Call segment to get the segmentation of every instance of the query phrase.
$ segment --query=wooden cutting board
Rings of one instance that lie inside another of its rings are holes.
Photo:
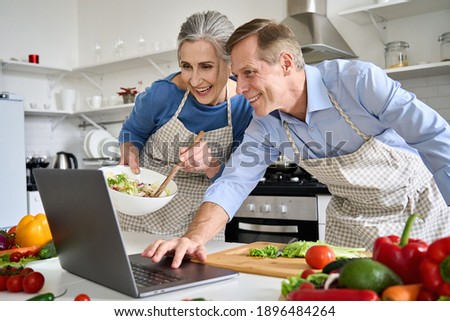
[[[208,254],[205,264],[221,267],[236,271],[245,273],[284,278],[291,276],[297,275],[305,269],[310,268],[307,264],[304,258],[287,258],[283,257],[271,258],[253,257],[248,255],[251,248],[262,248],[268,245],[277,246],[281,251],[287,244],[266,242],[255,242],[253,243],[247,244],[215,253]]]

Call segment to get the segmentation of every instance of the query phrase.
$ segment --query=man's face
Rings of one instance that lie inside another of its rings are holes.
[[[243,95],[248,100],[258,116],[264,116],[277,109],[281,108],[283,104],[282,100],[286,89],[284,73],[280,63],[276,62],[274,65],[270,65],[266,62],[260,59],[258,55],[258,49],[256,36],[251,36],[234,45],[231,54],[232,73],[237,77],[237,93]]]

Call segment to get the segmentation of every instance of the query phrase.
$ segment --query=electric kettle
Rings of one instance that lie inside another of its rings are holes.
[[[54,163],[54,168],[65,169],[77,169],[78,167],[78,163],[77,159],[74,154],[61,151],[57,152]]]

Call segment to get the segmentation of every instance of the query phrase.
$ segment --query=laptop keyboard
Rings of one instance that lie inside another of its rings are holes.
[[[134,262],[131,262],[131,265],[136,282],[138,286],[142,287],[146,287],[154,285],[159,285],[172,282],[179,281],[182,279],[174,274],[171,274],[144,266]]]

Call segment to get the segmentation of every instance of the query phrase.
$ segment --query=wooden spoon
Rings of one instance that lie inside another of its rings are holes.
[[[181,167],[181,166],[183,162],[179,161],[172,169],[171,171],[163,182],[155,192],[150,195],[153,197],[159,197],[162,192],[163,192],[167,185],[170,181],[175,175]],[[200,131],[196,137],[195,138],[193,142],[188,148],[186,152],[196,145],[202,138],[205,133],[204,131]]]

